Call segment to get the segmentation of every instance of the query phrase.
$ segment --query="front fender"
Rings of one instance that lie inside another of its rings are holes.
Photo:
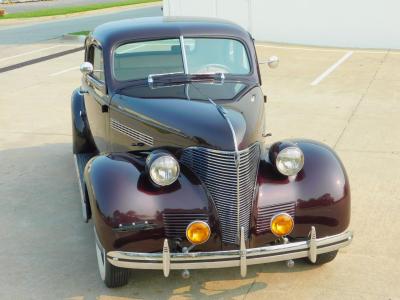
[[[85,171],[85,181],[87,185],[94,223],[100,241],[107,251],[118,250],[124,251],[151,252],[162,251],[163,240],[167,238],[172,241],[171,248],[189,246],[184,236],[186,226],[192,221],[199,219],[206,219],[209,223],[213,233],[209,241],[195,249],[220,249],[219,229],[214,218],[216,214],[206,191],[201,183],[193,173],[183,166],[178,180],[170,186],[164,187],[156,187],[149,179],[145,171],[145,159],[128,153],[114,154],[95,156],[87,165]]]
[[[84,96],[79,89],[75,89],[71,97],[72,128],[73,148],[73,154],[84,153],[93,153],[97,152],[96,148],[91,132],[89,128],[86,112],[84,100]]]
[[[274,213],[287,210],[290,214],[294,215],[295,225],[290,237],[295,238],[303,238],[308,235],[311,226],[315,226],[318,238],[341,233],[348,227],[350,220],[350,188],[348,178],[344,166],[334,151],[327,146],[320,143],[308,140],[291,140],[304,152],[305,162],[303,169],[293,178],[289,178],[280,174],[271,163],[266,155],[261,161],[259,170],[258,183],[259,188],[253,215],[253,240],[255,244],[259,244],[271,241],[275,238],[270,231],[268,222]]]

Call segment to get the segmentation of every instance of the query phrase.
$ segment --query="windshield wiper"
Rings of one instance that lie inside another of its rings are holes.
[[[198,74],[190,74],[189,76],[191,79],[191,81],[198,81],[209,80],[223,82],[225,79],[225,74],[223,73],[200,73]]]
[[[150,74],[149,73],[147,82],[148,80],[149,85],[154,83],[156,80],[159,81],[163,81],[167,80],[170,81],[172,76],[172,78],[179,77],[181,77],[185,75],[183,72],[173,72],[171,73],[154,74]]]
[[[192,82],[213,82],[223,84],[225,79],[225,73],[213,73],[191,74],[185,74],[180,72],[178,73],[152,74],[148,75],[148,83],[151,88],[158,84],[164,85],[177,84],[184,84]]]

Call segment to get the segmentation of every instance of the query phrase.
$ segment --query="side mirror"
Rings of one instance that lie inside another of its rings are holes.
[[[87,75],[92,74],[94,69],[93,70],[93,65],[89,62],[85,62],[81,64],[80,69],[80,70],[83,75]]]
[[[273,69],[277,68],[279,65],[279,58],[276,56],[272,56],[268,59],[267,63],[270,68]]]

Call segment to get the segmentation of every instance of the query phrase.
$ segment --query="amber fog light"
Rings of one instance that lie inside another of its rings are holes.
[[[293,229],[294,225],[294,223],[293,219],[289,214],[285,213],[281,213],[276,215],[272,217],[271,222],[271,230],[274,235],[281,237],[281,236],[285,236],[291,233]]]
[[[194,221],[188,225],[186,231],[186,236],[187,238],[191,243],[196,245],[204,243],[209,239],[211,232],[209,225],[205,222],[201,221]]]

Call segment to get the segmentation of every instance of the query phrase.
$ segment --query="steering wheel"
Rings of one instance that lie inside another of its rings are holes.
[[[231,69],[227,66],[222,64],[207,64],[203,66],[195,73],[232,73]]]

